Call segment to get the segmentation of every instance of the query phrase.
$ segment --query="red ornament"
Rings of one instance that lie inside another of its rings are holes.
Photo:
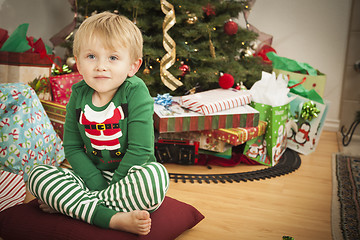
[[[243,84],[243,82],[241,82],[239,83],[241,84],[237,83],[235,89],[238,90],[247,90],[247,89]]]
[[[223,74],[219,74],[221,75],[219,79],[219,84],[221,88],[226,89],[231,88],[234,84],[234,79],[232,75],[225,73]]]
[[[188,73],[190,72],[190,67],[187,65],[183,63],[185,62],[181,62],[181,66],[178,68],[182,71],[182,75],[181,76],[183,77]]]
[[[224,25],[224,30],[227,35],[231,36],[236,34],[238,30],[238,24],[231,20],[227,22]]]

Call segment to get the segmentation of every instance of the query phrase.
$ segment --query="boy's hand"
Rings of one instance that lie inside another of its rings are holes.
[[[56,213],[58,212],[47,205],[47,204],[38,199],[39,207],[41,210],[47,213]]]

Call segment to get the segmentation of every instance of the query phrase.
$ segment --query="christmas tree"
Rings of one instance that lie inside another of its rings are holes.
[[[221,1],[201,0],[197,1],[185,0],[160,1],[146,0],[134,0],[130,1],[122,0],[77,0],[77,24],[79,25],[86,17],[98,12],[109,11],[124,15],[136,23],[142,32],[144,39],[144,54],[142,67],[136,75],[144,80],[148,87],[152,96],[156,96],[159,93],[169,93],[173,95],[184,95],[194,90],[198,91],[219,88],[219,77],[224,76],[225,87],[234,86],[241,81],[249,89],[261,76],[261,71],[271,71],[273,67],[269,64],[264,64],[261,58],[252,56],[253,45],[257,37],[256,33],[241,27],[233,21],[242,11],[250,11],[248,1]],[[71,40],[67,42],[67,47],[71,49]]]

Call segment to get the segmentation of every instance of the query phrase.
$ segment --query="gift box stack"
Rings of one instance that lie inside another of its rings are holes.
[[[41,99],[41,102],[44,107],[53,126],[56,132],[57,132],[61,139],[63,139],[63,129],[65,121],[66,110],[66,106],[70,98],[72,85],[82,80],[83,79],[82,75],[77,72],[73,72],[69,70],[67,65],[64,65],[61,70],[54,70],[51,76],[45,80],[47,80],[51,90],[51,100],[46,99]]]
[[[227,89],[220,88],[179,97],[171,97],[169,94],[159,95],[155,98],[154,113],[154,125],[157,132],[156,151],[157,159],[161,162],[169,162],[192,165],[197,163],[201,155],[209,155],[223,158],[225,160],[231,158],[233,147],[239,146],[251,139],[264,134],[267,126],[266,121],[259,121],[259,112],[250,106],[251,100],[251,96],[249,90]]]
[[[0,83],[15,83],[19,82],[28,84],[34,89],[42,103],[50,120],[53,125],[55,130],[62,139],[63,132],[63,126],[65,119],[66,105],[69,99],[71,92],[71,86],[78,81],[82,80],[82,76],[77,72],[73,71],[66,65],[60,67],[54,62],[57,57],[52,53],[52,49],[45,44],[41,38],[37,39],[31,36],[27,36],[27,32],[29,24],[25,23],[18,26],[10,36],[7,30],[0,28]]]
[[[66,110],[66,106],[70,98],[72,85],[82,80],[83,76],[76,71],[76,66],[73,67],[74,71],[67,65],[64,64],[60,69],[60,67],[56,67],[52,69],[51,77],[44,77],[40,79],[39,78],[35,79],[31,82],[29,84],[35,91],[38,95],[41,102],[55,130],[61,139],[63,139],[63,129],[65,121]]]

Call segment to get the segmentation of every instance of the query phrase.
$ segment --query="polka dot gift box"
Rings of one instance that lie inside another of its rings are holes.
[[[63,105],[67,105],[68,102],[71,94],[71,89],[72,85],[82,80],[83,79],[82,75],[77,72],[66,74],[62,75],[52,76],[50,78],[51,89],[52,87],[53,101],[55,102]]]

